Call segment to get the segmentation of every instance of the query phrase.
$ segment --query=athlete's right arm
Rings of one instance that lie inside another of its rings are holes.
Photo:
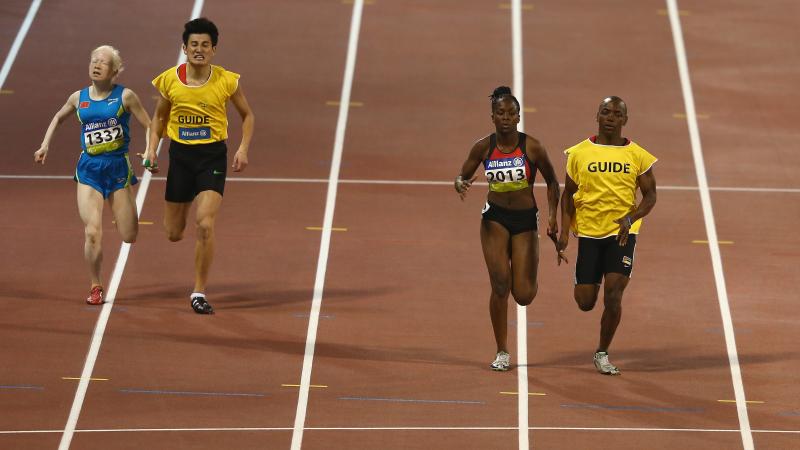
[[[557,245],[558,257],[558,264],[560,265],[562,259],[566,262],[568,262],[565,256],[565,252],[568,245],[570,225],[575,214],[575,208],[573,196],[577,191],[578,187],[574,180],[567,174],[565,174],[565,187],[562,193],[561,202],[562,221],[561,222],[561,230]]]
[[[48,127],[40,147],[34,154],[34,161],[37,163],[44,164],[49,148],[51,140],[56,129],[64,120],[75,112],[78,106],[78,101],[80,92],[76,91],[68,98],[66,102],[53,117]]]
[[[478,177],[474,174],[488,150],[489,137],[478,140],[470,151],[467,159],[463,164],[460,173],[456,178],[454,184],[455,189],[458,193],[462,201],[464,200],[468,191],[472,184]]]
[[[157,167],[157,148],[167,126],[171,109],[171,102],[162,96],[160,96],[157,103],[153,116],[150,128],[150,135],[147,144],[147,148],[142,158],[149,163],[151,167]]]

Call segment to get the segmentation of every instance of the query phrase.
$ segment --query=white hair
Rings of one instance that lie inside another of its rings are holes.
[[[112,71],[118,74],[123,71],[122,59],[118,50],[112,46],[108,45],[101,45],[93,50],[90,55],[93,57],[97,52],[102,51],[106,51],[110,53],[111,57],[111,65]]]

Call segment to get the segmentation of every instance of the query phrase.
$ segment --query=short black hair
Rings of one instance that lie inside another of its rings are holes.
[[[497,103],[504,98],[510,97],[513,102],[517,107],[517,111],[521,113],[521,109],[519,101],[513,95],[510,87],[506,86],[500,86],[495,88],[492,94],[489,96],[491,100],[491,108],[493,112]]]
[[[204,17],[200,18],[194,19],[188,22],[184,26],[184,30],[182,37],[184,45],[188,45],[188,39],[191,34],[208,34],[210,37],[212,42],[212,46],[217,46],[219,33],[215,23]]]
[[[621,98],[617,96],[613,95],[612,96],[608,96],[604,98],[598,108],[598,111],[602,109],[607,103],[616,103],[620,104],[623,108],[626,115],[627,115],[627,105],[625,101]]]

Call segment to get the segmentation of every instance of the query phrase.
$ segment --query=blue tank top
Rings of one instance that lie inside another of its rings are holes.
[[[128,126],[130,114],[123,108],[122,94],[125,86],[115,85],[108,97],[102,100],[97,101],[90,98],[88,87],[81,90],[77,112],[81,125],[81,146],[83,151],[89,155],[110,154],[125,154],[128,150],[128,146],[130,139]]]

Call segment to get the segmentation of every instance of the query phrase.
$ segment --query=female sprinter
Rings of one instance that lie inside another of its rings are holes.
[[[104,302],[100,271],[102,260],[102,218],[104,201],[108,200],[118,229],[124,242],[134,243],[139,229],[136,207],[130,186],[139,182],[134,174],[128,157],[129,131],[128,123],[131,112],[144,128],[149,132],[150,118],[134,92],[114,82],[122,69],[122,61],[117,49],[104,44],[91,52],[89,68],[90,86],[72,94],[50,122],[40,148],[34,154],[35,163],[44,164],[48,154],[50,142],[57,127],[76,112],[81,125],[81,151],[74,177],[77,184],[78,211],[85,228],[84,257],[89,268],[91,282],[90,293],[86,303],[98,306]]]
[[[559,195],[559,185],[547,153],[539,141],[517,130],[521,111],[519,102],[512,94],[510,88],[502,86],[495,89],[491,96],[492,120],[497,131],[477,141],[473,146],[455,182],[455,189],[463,200],[477,176],[473,176],[479,165],[483,164],[489,185],[488,199],[483,209],[480,230],[481,244],[491,283],[490,314],[497,347],[496,359],[489,366],[495,371],[507,371],[510,367],[510,356],[507,349],[507,314],[509,292],[520,306],[526,306],[532,302],[538,290],[537,277],[539,249],[538,234],[538,211],[533,193],[534,177],[537,169],[541,172],[547,184],[548,196],[548,224],[547,233],[554,241],[558,231],[557,210]]]

